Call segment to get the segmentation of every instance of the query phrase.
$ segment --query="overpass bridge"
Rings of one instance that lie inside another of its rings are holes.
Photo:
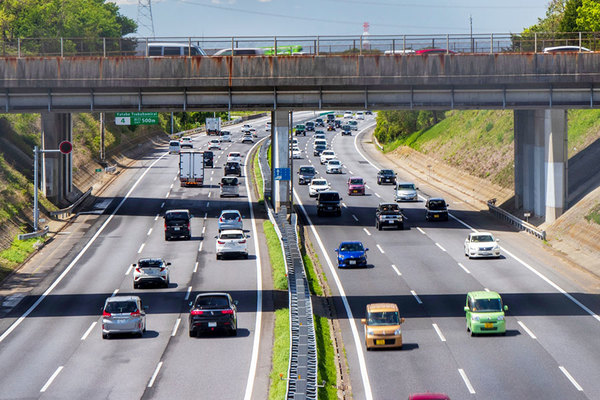
[[[273,144],[280,154],[275,156],[274,167],[288,167],[289,111],[306,109],[513,109],[515,113],[515,189],[517,206],[552,221],[567,208],[567,108],[595,108],[600,106],[600,53],[502,53],[476,54],[434,54],[428,55],[378,54],[206,57],[12,57],[0,59],[0,109],[7,113],[39,112],[43,114],[43,126],[46,147],[52,147],[71,135],[69,114],[75,112],[234,110],[273,110]],[[54,183],[49,192],[50,197],[62,198],[70,191],[70,161],[58,160],[46,164]],[[287,183],[275,182],[274,198],[277,205],[286,199]]]

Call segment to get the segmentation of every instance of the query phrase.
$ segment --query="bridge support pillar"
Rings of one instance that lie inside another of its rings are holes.
[[[271,143],[272,148],[271,150],[272,188],[272,193],[273,205],[275,212],[279,212],[282,206],[288,205],[290,198],[290,193],[292,181],[275,180],[275,168],[291,168],[290,153],[290,125],[291,111],[273,111],[271,114],[272,121],[271,126]]]
[[[563,213],[566,207],[567,191],[567,115],[565,110],[514,110],[515,196],[516,207],[540,216],[545,216],[547,222],[552,222]]]
[[[72,153],[65,155],[58,153],[44,153],[42,156],[42,173],[41,188],[46,197],[56,204],[63,204],[72,190]],[[42,127],[42,150],[58,149],[60,143],[65,140],[72,142],[72,121],[70,113],[42,113],[41,123]]]

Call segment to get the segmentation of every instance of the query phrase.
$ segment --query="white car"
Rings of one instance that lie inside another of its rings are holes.
[[[292,155],[294,159],[301,159],[302,157],[302,153],[298,146],[294,146],[292,149]]]
[[[241,143],[254,143],[254,141],[253,137],[251,133],[246,133],[242,136]]]
[[[324,133],[315,133],[313,137],[315,138],[313,139],[326,139],[326,137]]]
[[[408,182],[398,182],[396,185],[394,198],[396,202],[407,201],[418,201],[418,195],[417,188],[414,183]]]
[[[500,248],[498,244],[499,240],[494,238],[492,234],[488,232],[477,232],[469,234],[464,243],[464,255],[470,258],[479,257],[501,257]]]
[[[255,128],[251,128],[248,130],[248,134],[249,133],[255,138],[259,137],[258,136]]]
[[[364,114],[363,112],[357,112],[356,115],[356,119],[359,120],[363,120],[365,119]]]
[[[242,154],[239,152],[230,152],[227,156],[227,161],[225,162],[239,162],[241,165],[242,161]]]
[[[221,142],[231,142],[231,135],[228,133],[222,133],[220,138]]]
[[[335,159],[331,159],[327,162],[326,167],[326,173],[337,173],[341,174],[342,172],[342,164],[339,160]]]
[[[190,143],[192,142],[192,138],[187,136],[186,137],[182,137],[180,140],[180,141],[182,144],[185,143]]]
[[[352,111],[345,111],[344,114],[343,118],[345,119],[349,119],[353,117],[353,115]]]
[[[230,230],[224,230],[220,232],[218,236],[216,236],[216,259],[218,260],[227,255],[236,256],[240,256],[247,259],[248,257],[247,237],[242,230],[236,229],[232,229]]]
[[[169,273],[169,268],[170,262],[166,262],[162,259],[158,258],[143,258],[138,260],[138,263],[132,264],[133,270],[133,288],[137,289],[144,285],[155,285],[167,288],[170,282]]]
[[[211,139],[208,144],[208,150],[221,150],[221,143],[219,139]]]
[[[242,133],[249,132],[249,131],[252,127],[251,125],[247,124],[246,124],[242,126],[241,131]]]
[[[327,163],[329,160],[337,158],[336,157],[336,155],[334,151],[332,150],[325,150],[321,153],[320,158],[320,163],[323,164]]]
[[[313,179],[312,179],[309,185],[309,196],[312,197],[316,197],[318,193],[319,192],[329,190],[330,186],[330,184],[325,179],[321,178],[315,178]]]
[[[267,123],[266,121],[265,130],[267,131],[271,131],[271,123],[269,120]]]

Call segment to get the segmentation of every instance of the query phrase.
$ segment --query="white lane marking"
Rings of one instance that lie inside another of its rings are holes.
[[[163,364],[163,361],[160,361],[157,366],[147,386],[149,388],[151,388],[152,387],[159,372]]]
[[[347,208],[347,205],[343,202],[341,203],[344,208]]]
[[[419,304],[423,304],[422,301],[414,290],[409,291],[411,292],[411,293],[418,303]]]
[[[377,193],[373,193],[379,198],[381,198],[381,196]]]
[[[177,179],[177,174],[173,179],[173,181],[176,181]]]
[[[369,236],[371,236],[371,233],[365,228],[363,228],[363,231]]]
[[[245,393],[244,400],[251,400],[256,373],[259,351],[259,347],[261,335],[262,317],[262,275],[261,266],[262,264],[255,218],[253,208],[252,192],[249,185],[250,179],[245,179],[246,191],[248,194],[247,200],[250,211],[250,216],[254,241],[254,249],[256,257],[255,261],[256,273],[256,291],[257,295],[256,306],[256,319],[254,331],[254,336],[252,354]],[[247,163],[245,167],[246,176],[250,176],[249,163]],[[249,153],[257,146],[265,139],[260,140],[251,149]]]
[[[203,226],[202,233],[202,235],[204,235],[206,230],[206,226]]]
[[[197,262],[196,261],[193,271],[193,273],[196,273],[198,268],[199,263]]]
[[[203,247],[203,243],[205,242],[201,241],[198,249],[198,252],[201,252]]]
[[[484,288],[484,291],[489,292],[490,292],[490,289],[486,288]]]
[[[391,266],[397,274],[399,276],[401,276],[402,275],[400,271],[398,270],[396,266],[392,264]]]
[[[345,309],[353,336],[355,348],[357,352],[362,381],[365,393],[365,398],[368,400],[372,400],[373,396],[369,380],[368,373],[364,356],[362,340],[361,340],[357,329],[355,320],[343,287],[336,270],[314,225],[295,189],[293,194],[305,217],[324,257],[336,284]]]
[[[184,300],[188,300],[190,296],[192,290],[192,286],[189,286],[186,292],[186,296],[185,296]]]
[[[174,337],[176,335],[178,327],[179,327],[181,320],[181,318],[178,318],[176,321],[176,322],[172,331],[171,336]]]
[[[154,228],[150,228],[148,232],[147,233],[148,236],[152,233],[153,229]]]
[[[458,369],[458,371],[468,389],[471,395],[476,393],[467,376],[463,369]]]
[[[168,198],[170,194],[170,191],[166,193],[165,197]]]
[[[559,366],[559,368],[563,373],[575,387],[578,391],[583,391],[583,389],[577,382],[573,377],[566,369],[564,366]]]
[[[370,189],[370,186],[369,185],[365,185],[366,188]]]
[[[210,206],[210,202],[207,202],[207,206],[205,207],[209,208]]]
[[[154,221],[157,221],[160,215],[161,214],[157,214],[155,217]]]
[[[458,264],[466,273],[470,274],[470,272],[462,263],[458,263]]]
[[[347,171],[351,174],[352,174],[354,173],[350,170]]]
[[[442,342],[446,342],[446,338],[445,337],[441,331],[437,324],[433,323],[432,325],[439,337]]]
[[[437,243],[435,243],[437,247],[439,247],[442,251],[446,252],[446,251],[440,244],[436,242]]]
[[[142,243],[138,251],[138,254],[140,254],[145,246],[145,243]]]
[[[129,275],[129,274],[131,271],[133,267],[133,264],[130,264],[129,267],[126,272],[125,275]]]
[[[209,192],[208,194],[208,198],[210,198],[212,193],[213,192]]]
[[[206,211],[204,215],[204,220],[208,219],[207,218],[208,213]]]
[[[174,185],[175,184],[171,184],[170,187],[170,189],[172,189]]]
[[[112,294],[111,297],[115,297],[119,291],[119,289],[115,289]]]
[[[210,179],[211,183],[213,181],[213,177],[211,177]]]
[[[43,393],[45,392],[55,379],[62,370],[64,368],[63,366],[59,366],[57,369],[51,376],[45,384],[41,389],[40,392]]]
[[[353,213],[352,215],[353,219],[358,222],[359,220]]]
[[[525,324],[521,321],[518,320],[517,322],[526,333],[533,339],[537,339],[537,338],[529,328],[525,326]]]
[[[426,235],[425,231],[419,227],[415,228],[421,233],[424,235]]]
[[[80,340],[82,341],[86,340],[86,339],[89,335],[97,323],[97,321],[94,321],[86,331],[83,335]]]
[[[212,172],[211,170],[211,175],[215,174],[214,173],[214,169]]]
[[[385,254],[385,252],[378,243],[376,246],[382,254]]]
[[[163,208],[165,206],[165,202],[162,202],[160,207]]]

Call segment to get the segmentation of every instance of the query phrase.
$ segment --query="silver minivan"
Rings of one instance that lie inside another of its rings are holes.
[[[146,311],[147,307],[143,307],[140,297],[136,296],[114,296],[106,299],[104,306],[102,308],[102,339],[109,339],[111,334],[132,333],[142,337],[146,329]]]
[[[139,55],[153,57],[176,56],[206,56],[205,51],[196,45],[187,42],[183,43],[173,42],[139,42],[136,49],[136,54]]]
[[[222,177],[220,184],[220,197],[231,196],[239,197],[239,179],[236,177]]]

